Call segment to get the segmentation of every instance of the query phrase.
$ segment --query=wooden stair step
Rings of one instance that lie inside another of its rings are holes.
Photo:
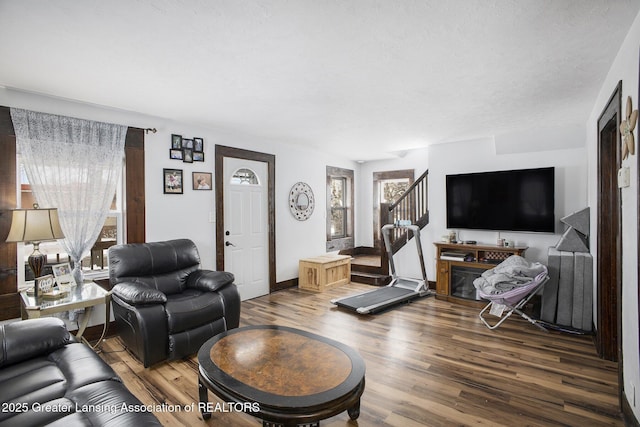
[[[378,255],[353,255],[351,261],[352,266],[355,265],[360,266],[377,267],[381,267],[381,257]]]
[[[353,282],[366,284],[378,286],[384,286],[391,282],[391,276],[373,273],[360,272],[352,270],[351,275],[351,281]]]

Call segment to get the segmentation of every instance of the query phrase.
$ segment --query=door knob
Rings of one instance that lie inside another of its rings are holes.
[[[234,247],[237,246],[232,243],[228,241],[226,241],[225,244],[225,246],[232,246]]]

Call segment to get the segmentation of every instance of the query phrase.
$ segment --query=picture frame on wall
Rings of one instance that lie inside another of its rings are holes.
[[[183,194],[183,170],[179,169],[168,169],[164,168],[163,171],[163,180],[164,194]]]
[[[183,160],[183,153],[182,149],[172,149],[174,148],[170,149],[170,159],[177,160]]]
[[[203,152],[203,148],[204,144],[203,138],[198,137],[194,137],[196,138],[193,138],[194,144],[194,148],[193,146],[194,152]]]
[[[196,162],[204,162],[204,152],[193,151],[193,161]]]
[[[184,149],[189,149],[193,150],[194,146],[194,139],[186,138],[182,138],[182,142],[181,142],[183,150]]]
[[[193,190],[212,190],[212,173],[208,172],[192,172],[192,182]]]
[[[183,148],[183,162],[188,163],[192,163],[193,161],[193,150],[188,148]]]
[[[174,149],[181,149],[182,147],[182,136],[177,134],[172,134],[171,137],[171,148]]]

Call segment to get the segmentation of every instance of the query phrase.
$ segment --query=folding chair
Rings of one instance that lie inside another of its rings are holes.
[[[521,310],[527,303],[545,284],[549,279],[548,272],[545,266],[543,272],[534,277],[530,282],[517,287],[511,290],[494,294],[487,294],[478,289],[478,294],[481,298],[491,301],[479,312],[479,317],[484,324],[490,329],[494,329],[498,327],[515,312],[534,325],[546,332],[548,330],[537,320],[532,318]],[[498,315],[501,319],[491,326],[484,316],[488,309],[491,314]]]

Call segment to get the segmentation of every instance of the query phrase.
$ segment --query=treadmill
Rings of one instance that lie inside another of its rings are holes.
[[[389,260],[392,278],[388,285],[375,290],[347,297],[331,300],[331,304],[362,314],[373,314],[395,305],[410,301],[416,298],[434,295],[436,293],[428,288],[424,259],[420,239],[420,228],[415,225],[398,225],[388,224],[382,227],[382,233]],[[404,228],[411,231],[415,240],[422,273],[422,279],[407,278],[398,276],[395,268],[390,237],[390,231],[396,228]]]

